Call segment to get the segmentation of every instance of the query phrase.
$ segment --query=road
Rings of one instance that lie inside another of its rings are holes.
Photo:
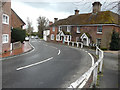
[[[87,71],[91,66],[92,65],[90,56],[85,52],[81,50],[68,47],[69,46],[55,44],[51,43],[47,43],[38,39],[32,39],[31,42],[35,49],[29,53],[16,57],[9,59],[3,60],[2,63],[2,87],[5,88],[66,88],[73,82],[80,77],[83,73]]]

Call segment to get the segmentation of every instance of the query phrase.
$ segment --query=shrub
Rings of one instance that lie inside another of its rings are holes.
[[[25,42],[26,32],[26,31],[19,28],[13,28],[11,34],[11,38],[13,43],[14,42],[20,41],[22,44],[24,40]]]
[[[110,45],[110,50],[119,50],[120,48],[119,43],[120,45],[119,40],[119,34],[117,32],[113,31],[113,32]]]

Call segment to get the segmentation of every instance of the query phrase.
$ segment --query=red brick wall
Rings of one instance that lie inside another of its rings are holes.
[[[97,26],[82,26],[80,32],[83,33],[89,33],[91,37],[91,43],[93,40],[93,43],[96,43],[96,39],[99,38],[101,39],[101,48],[109,48],[110,46],[111,38],[113,30],[114,30],[120,33],[120,28],[116,26],[110,25],[112,26],[108,25],[110,26],[104,25],[102,28],[102,34],[98,34],[97,31]],[[71,30],[72,40],[72,41],[76,41],[76,37],[80,37],[80,34],[76,33],[77,29],[77,26],[72,26]],[[52,30],[52,26],[50,29],[50,37],[52,33],[53,34],[55,35],[55,40],[56,38],[57,32],[58,30],[56,26],[55,31],[54,33]]]
[[[11,37],[11,2],[6,2],[3,7],[3,14],[7,14],[9,17],[9,25],[3,24],[2,25],[2,34],[8,34],[9,36],[9,42],[4,44],[2,44],[2,52],[7,51],[11,50],[10,49]]]
[[[24,24],[14,12],[15,11],[11,10],[11,27],[16,28],[21,28]]]
[[[55,31],[51,30],[54,28],[52,27],[50,27],[50,37],[49,37],[51,41],[51,34],[54,34],[54,41],[56,41],[56,36],[58,31],[58,27],[55,27]],[[53,41],[53,40],[52,39],[52,41]]]

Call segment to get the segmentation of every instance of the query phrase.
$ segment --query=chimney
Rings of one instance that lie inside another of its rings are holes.
[[[54,23],[51,21],[49,21],[49,25],[52,25]]]
[[[75,15],[78,15],[79,14],[79,10],[76,9],[75,11]]]
[[[58,21],[58,18],[54,18],[54,23]]]
[[[101,6],[103,5],[99,2],[95,2],[91,5],[93,5],[93,13],[96,13],[101,11]]]

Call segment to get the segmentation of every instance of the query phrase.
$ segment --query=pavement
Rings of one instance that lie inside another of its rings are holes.
[[[4,53],[1,55],[0,56],[1,57],[4,59],[5,58],[11,57],[14,56],[19,55],[26,52],[30,51],[32,48],[28,41],[25,41],[23,45],[22,43],[22,47],[11,51],[9,52]]]
[[[75,81],[88,70],[91,66],[92,65],[91,58],[87,53],[81,50],[76,49],[68,47],[68,46],[49,43],[42,41],[38,39],[38,40],[33,39],[34,40],[31,40],[32,47],[33,45],[35,49],[31,52],[27,54],[12,58],[8,59],[2,61],[2,87],[5,88],[67,88],[69,85]]]
[[[100,78],[98,82],[98,86],[96,87],[103,89],[104,88],[106,90],[106,89],[110,89],[110,88],[114,90],[120,90],[120,83],[117,82],[119,82],[118,79],[119,81],[118,77],[119,79],[118,70],[118,54],[120,51],[104,51],[103,66],[103,71],[101,75],[100,73]],[[95,50],[88,49],[84,49],[91,53],[95,55]]]

